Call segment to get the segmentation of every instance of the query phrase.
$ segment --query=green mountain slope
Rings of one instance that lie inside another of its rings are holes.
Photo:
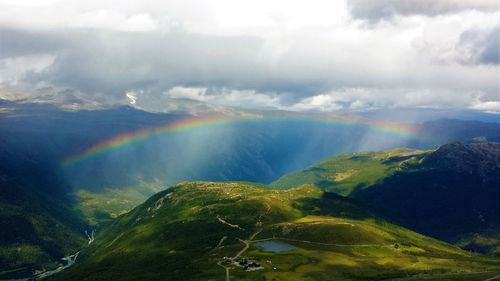
[[[87,243],[84,233],[85,224],[77,212],[72,211],[72,199],[67,193],[68,187],[63,178],[57,173],[58,165],[48,157],[47,151],[58,146],[42,147],[28,144],[29,140],[51,139],[42,133],[39,137],[22,137],[23,134],[13,134],[2,129],[9,128],[23,130],[28,126],[10,126],[6,119],[0,116],[2,131],[0,135],[0,279],[13,279],[29,276],[33,270],[48,269],[57,267],[62,257],[73,253]],[[42,127],[37,127],[38,132],[45,132]]]
[[[466,249],[487,253],[500,256],[500,240],[498,239],[500,231],[500,143],[467,144],[453,143],[441,147],[423,159],[418,166],[410,170],[404,170],[374,185],[367,189],[351,195],[373,206],[379,206],[392,213],[404,225],[425,234],[444,240],[456,243]]]
[[[487,276],[500,271],[500,260],[476,255],[381,220],[354,201],[331,193],[326,193],[309,184],[286,190],[273,190],[261,185],[246,183],[186,182],[155,195],[132,211],[120,217],[99,235],[94,243],[82,253],[79,262],[67,271],[55,276],[54,280],[222,280],[307,280],[381,280],[393,278],[408,278],[439,274],[457,280],[452,273],[483,272],[488,271]],[[284,251],[274,252],[279,245]]]
[[[303,184],[313,184],[325,190],[348,196],[353,192],[370,186],[397,172],[415,165],[431,151],[426,151],[407,149],[401,148],[387,151],[360,153],[353,153],[343,154],[324,161],[303,170],[286,175],[271,184],[273,188],[289,188]]]
[[[99,192],[95,192],[85,189],[80,189],[75,192],[76,202],[74,206],[75,211],[81,213],[88,224],[94,227],[103,226],[111,222],[120,215],[126,213],[145,201],[151,196],[165,188],[163,184],[158,182],[147,182],[141,181],[135,186],[119,188],[109,188]]]
[[[22,187],[5,183],[0,185],[0,279],[6,279],[29,276],[32,270],[48,269],[57,267],[61,258],[80,249],[87,242],[83,232],[85,228],[77,215],[67,206],[56,199],[52,199],[32,191],[25,191]]]
[[[67,186],[64,181],[57,173],[57,165],[50,161],[42,149],[38,147],[26,146],[22,139],[7,145],[2,135],[0,139],[0,279],[9,279],[30,276],[33,270],[49,269],[57,267],[62,257],[75,252],[87,243],[84,233],[86,226],[78,213],[72,210],[72,199],[67,192]],[[24,149],[9,149],[11,144],[20,146]],[[30,148],[26,152],[24,148]]]
[[[423,151],[396,150],[366,153],[348,154],[337,156],[304,170],[283,177],[273,184],[274,187],[289,187],[299,184],[312,183],[324,189],[353,197],[387,213],[398,223],[417,231],[446,241],[455,243],[466,249],[500,256],[500,242],[498,233],[500,233],[500,205],[498,201],[500,197],[500,143],[484,143],[470,144],[450,143],[434,151]]]

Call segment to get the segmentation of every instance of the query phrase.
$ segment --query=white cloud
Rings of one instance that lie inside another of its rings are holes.
[[[240,90],[224,88],[215,88],[183,87],[177,86],[164,93],[166,96],[173,99],[186,99],[204,102],[207,103],[228,106],[233,106],[245,108],[268,108],[281,109],[279,98],[268,93],[259,93],[253,90]]]
[[[360,19],[352,7],[364,1],[341,1],[315,0],[311,2],[287,0],[239,2],[224,0],[205,1],[187,0],[181,5],[172,0],[158,2],[151,0],[132,1],[94,0],[84,1],[60,0],[24,1],[0,0],[0,65],[2,72],[1,83],[26,88],[44,86],[86,94],[89,99],[146,104],[165,94],[170,99],[186,99],[215,104],[244,107],[331,111],[342,110],[365,110],[384,107],[436,107],[473,108],[475,103],[499,101],[499,70],[496,39],[500,24],[500,12],[497,8],[498,1],[399,1],[391,0],[366,2],[364,8],[371,18],[389,13],[391,20],[368,24]]]
[[[292,110],[303,111],[321,111],[326,112],[337,111],[342,109],[342,105],[338,104],[334,96],[323,94],[314,96],[303,99],[299,102],[290,107]]]
[[[56,0],[40,0],[36,1],[30,0],[0,0],[0,5],[11,6],[30,7],[38,7],[49,6],[54,4],[58,1]]]
[[[500,101],[487,101],[485,102],[478,102],[472,105],[471,108],[492,113],[500,114]]]
[[[323,111],[329,112],[338,110],[351,111],[349,110],[360,111],[388,108],[407,108],[411,107],[418,108],[468,108],[487,111],[494,111],[500,103],[496,101],[487,101],[488,97],[485,93],[479,92],[450,91],[446,89],[414,89],[400,88],[396,89],[392,88],[383,89],[377,88],[345,88],[338,90],[305,98],[290,107],[292,110]]]
[[[121,31],[131,31],[140,32],[153,31],[158,28],[158,23],[148,14],[144,13],[127,15],[108,10],[101,9],[84,13],[78,16],[68,23],[70,27],[83,28],[103,29]]]
[[[45,54],[46,55],[33,55],[13,57],[9,57],[0,59],[0,84],[5,85],[15,86],[27,75],[34,73],[39,73],[47,68],[53,64],[55,57],[51,55]]]
[[[208,100],[206,94],[207,88],[195,87],[188,87],[176,86],[166,92],[165,95],[171,98],[178,99],[190,99],[195,100],[204,101]]]
[[[500,2],[496,0],[417,0],[379,0],[375,1],[371,0],[348,0],[349,7],[354,16],[357,17],[372,20],[388,19],[398,15],[421,15],[434,16],[470,10],[489,11],[500,10]]]

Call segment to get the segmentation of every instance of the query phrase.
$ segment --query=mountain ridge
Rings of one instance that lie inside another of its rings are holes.
[[[274,190],[262,185],[237,182],[185,182],[158,193],[130,212],[122,216],[96,237],[96,241],[83,252],[79,263],[59,275],[54,276],[54,280],[135,280],[139,279],[156,280],[174,279],[193,280],[217,280],[229,275],[230,280],[260,280],[264,279],[293,280],[349,280],[374,279],[381,280],[438,273],[447,276],[455,272],[479,272],[500,270],[500,261],[466,252],[450,245],[378,219],[352,199],[345,199],[338,195],[330,195],[311,185],[305,185],[286,190]],[[258,247],[261,242],[286,244],[289,249],[282,252],[274,253]]]
[[[375,153],[362,153],[341,155],[312,166],[308,169],[287,175],[270,185],[277,187],[284,187],[308,183],[315,184],[321,188],[353,197],[373,207],[392,215],[394,220],[416,231],[450,242],[458,243],[461,237],[490,232],[499,228],[500,222],[496,215],[500,210],[494,199],[500,197],[500,143],[476,143],[464,144],[455,142],[441,146],[437,150],[419,152],[408,159],[399,155],[391,158],[390,152],[398,153],[398,149]],[[378,174],[367,174],[368,180],[363,180],[363,172],[350,176],[357,179],[350,183],[348,177],[335,182],[337,175],[354,174],[351,170],[354,164],[357,169],[368,171],[379,170]],[[485,250],[494,255],[498,255],[499,239]],[[465,248],[485,251],[484,247],[470,247],[461,240],[460,245]],[[314,177],[306,175],[314,171]],[[340,188],[347,183],[348,189]]]

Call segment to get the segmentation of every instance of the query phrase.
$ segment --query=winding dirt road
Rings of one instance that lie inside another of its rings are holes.
[[[245,247],[236,254],[233,258],[233,259],[237,259],[240,256],[245,252],[247,251],[250,246],[250,243],[254,241],[253,240],[262,230],[263,229],[258,229],[256,232],[251,235],[248,239],[244,240],[237,238],[239,241],[245,244]]]
[[[497,275],[488,279],[483,280],[485,281],[491,281],[495,280],[500,279],[500,274],[498,275]]]
[[[245,240],[238,238],[237,239],[241,242],[245,244],[244,248],[239,251],[232,259],[233,260],[238,258],[249,249],[251,243],[254,242],[255,237],[263,230],[262,225],[262,221],[265,216],[270,212],[271,207],[266,201],[266,209],[265,213],[260,215],[256,225],[258,227],[257,230],[246,239]],[[224,266],[220,260],[217,264],[225,269],[226,277],[226,281],[230,281],[230,269],[233,267],[228,266]],[[246,230],[238,225],[232,224],[226,221],[218,216],[215,217],[219,220],[218,221],[231,227],[236,228],[242,230]],[[220,246],[224,240],[228,238],[226,235],[221,240],[216,248]]]

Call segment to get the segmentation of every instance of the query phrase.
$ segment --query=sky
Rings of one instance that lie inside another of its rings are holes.
[[[277,109],[299,111],[346,112],[409,108],[473,110],[500,114],[500,0],[340,0],[280,1],[200,0],[167,1],[88,0],[84,1],[42,0],[0,0],[0,99],[62,103],[75,109],[94,106],[126,104],[143,108],[171,108],[171,104],[184,104],[188,102],[255,109]]]

